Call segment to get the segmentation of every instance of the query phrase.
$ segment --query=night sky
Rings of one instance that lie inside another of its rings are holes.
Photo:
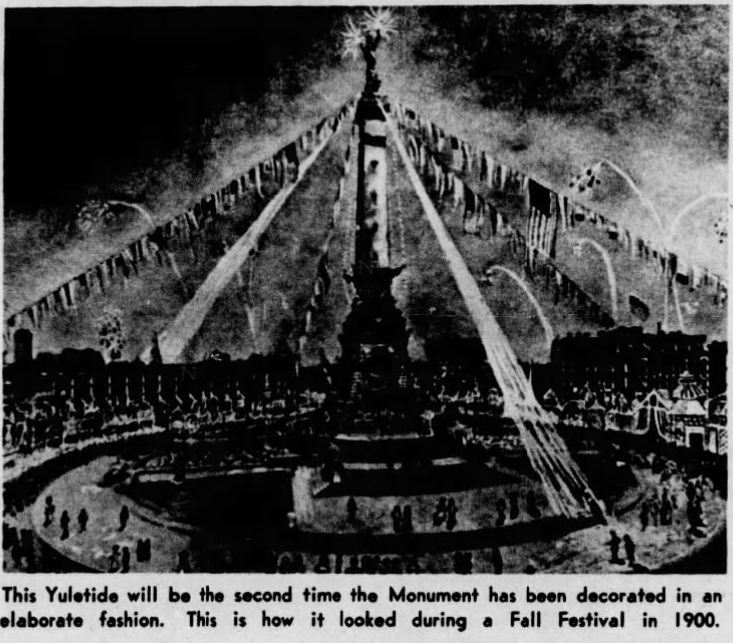
[[[254,100],[261,96],[273,76],[286,73],[287,89],[298,92],[301,68],[330,62],[322,53],[336,50],[329,43],[340,11],[323,8],[262,8],[86,9],[6,9],[5,146],[5,194],[10,206],[73,200],[81,181],[104,180],[108,174],[131,169],[180,145],[190,127],[236,100]]]

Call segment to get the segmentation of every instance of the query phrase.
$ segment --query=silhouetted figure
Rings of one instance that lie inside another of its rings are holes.
[[[393,529],[395,533],[400,533],[402,526],[402,510],[399,505],[395,505],[392,510],[391,514],[393,525]]]
[[[85,532],[86,530],[89,518],[86,508],[82,508],[78,515],[79,533]]]
[[[455,510],[449,512],[447,518],[446,525],[447,531],[453,531],[457,524],[457,511]]]
[[[627,533],[623,538],[624,547],[628,564],[629,566],[633,567],[635,564],[635,544],[631,538]]]
[[[649,507],[648,503],[645,499],[642,503],[639,516],[641,525],[641,532],[645,531],[648,526],[649,522]]]
[[[509,494],[510,501],[509,518],[514,521],[519,515],[518,492],[516,491],[511,491]]]
[[[659,522],[659,501],[656,495],[653,495],[649,501],[650,521],[654,526],[658,526]]]
[[[55,507],[52,496],[48,496],[45,501],[44,514],[45,519],[43,524],[44,528],[50,526],[53,522],[55,511]]]
[[[611,563],[616,564],[623,564],[623,560],[619,556],[619,551],[621,543],[621,540],[615,531],[616,530],[610,530],[610,539],[605,543],[609,546],[611,554]]]
[[[297,553],[293,555],[292,562],[292,573],[306,573],[306,568],[302,554]]]
[[[121,565],[121,573],[129,573],[130,569],[130,549],[126,546],[122,548]]]
[[[660,523],[663,525],[672,525],[672,520],[673,515],[672,504],[670,498],[669,490],[666,488],[664,488],[662,496],[660,512]]]
[[[120,511],[119,518],[120,525],[118,530],[123,532],[126,527],[129,520],[130,515],[128,507],[124,504]]]
[[[35,566],[34,541],[33,530],[24,527],[21,531],[21,547],[24,558],[25,557],[28,568],[32,568]]]
[[[460,574],[468,574],[472,573],[473,564],[471,552],[456,552],[454,555],[454,572]]]
[[[178,566],[174,571],[178,573],[191,573],[191,568],[190,561],[189,552],[185,550],[178,553]]]
[[[349,559],[349,564],[344,572],[347,574],[353,574],[360,573],[359,560],[358,556],[351,556]]]
[[[286,574],[292,573],[291,559],[288,555],[283,555],[280,559],[277,570],[279,573]]]
[[[697,489],[695,483],[693,479],[688,479],[686,487],[686,493],[688,502],[691,502],[695,497],[697,493]]]
[[[447,500],[445,497],[441,497],[438,502],[437,507],[433,515],[433,525],[437,527],[441,526],[446,519],[447,515]]]
[[[348,500],[347,505],[347,514],[349,524],[354,524],[356,522],[357,504],[355,499],[352,495]]]
[[[11,555],[14,565],[16,569],[20,569],[22,567],[23,555],[23,549],[20,544],[16,543],[11,549]]]
[[[490,560],[492,565],[494,574],[502,574],[504,565],[502,556],[499,548],[493,548]]]
[[[313,570],[317,573],[330,573],[331,569],[330,564],[330,559],[328,554],[321,554]]]
[[[527,512],[530,517],[534,519],[538,519],[541,515],[541,511],[539,509],[537,505],[536,498],[534,491],[530,490],[527,493]]]
[[[120,569],[120,550],[119,545],[113,545],[111,554],[108,559],[108,569],[109,573],[117,573]]]
[[[503,526],[506,521],[506,502],[504,498],[500,498],[497,502],[497,517],[496,526]]]
[[[62,532],[61,535],[61,540],[66,540],[69,536],[69,525],[71,521],[67,510],[64,510],[60,518],[60,524]]]
[[[343,567],[343,555],[340,553],[336,555],[335,568],[335,573],[340,574],[338,573],[342,573]]]

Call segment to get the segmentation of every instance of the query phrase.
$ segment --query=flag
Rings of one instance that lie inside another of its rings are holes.
[[[194,214],[194,210],[188,210],[186,213],[186,217],[189,227],[190,231],[194,231],[199,229],[198,223]],[[140,257],[144,260],[143,251],[144,253],[142,241],[140,241]]]
[[[132,268],[136,275],[139,275],[139,271],[138,268],[137,263],[134,259],[132,254],[129,248],[122,250],[122,254],[128,266]]]
[[[463,231],[466,233],[475,234],[476,230],[476,197],[474,192],[467,186],[464,189],[465,200],[464,204]]]
[[[54,307],[57,313],[61,314],[65,312],[65,308],[62,296],[61,289],[53,292],[54,303]]]
[[[462,180],[454,174],[453,185],[453,206],[454,208],[458,206],[460,202],[464,201],[464,184]]]
[[[130,277],[131,273],[130,266],[129,266],[125,256],[121,252],[121,254],[117,256],[115,261],[117,266],[121,269],[122,274],[125,281]]]
[[[643,322],[647,321],[650,315],[650,312],[648,307],[644,302],[634,295],[629,295],[629,301],[630,311],[632,315],[633,315],[639,319]]]
[[[105,293],[105,275],[104,264],[100,264],[96,269],[100,292],[101,293]]]
[[[69,308],[75,307],[75,303],[74,294],[72,290],[72,286],[71,282],[68,282],[62,286],[64,293],[66,302]]]
[[[107,270],[107,271],[110,283],[113,279],[115,274],[115,258],[110,258],[106,260]]]
[[[79,289],[82,290],[85,298],[90,297],[91,291],[88,281],[87,274],[85,273],[78,276]]]
[[[505,189],[508,170],[507,166],[503,164],[499,164],[498,170],[499,178],[498,186],[498,190],[502,191]]]
[[[538,248],[544,253],[554,259],[556,248],[558,215],[559,207],[559,199],[557,194],[533,180],[530,180],[528,201],[529,205],[529,212],[527,228],[527,242],[529,246]]]
[[[260,170],[260,165],[255,165],[249,172],[250,184],[254,186],[257,193],[260,197],[263,197]]]

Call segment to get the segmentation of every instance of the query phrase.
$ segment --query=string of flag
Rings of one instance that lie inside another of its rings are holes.
[[[685,262],[677,254],[663,250],[660,245],[642,238],[611,219],[548,188],[535,179],[494,159],[490,155],[455,136],[447,133],[433,122],[397,101],[392,101],[389,106],[401,132],[407,136],[408,149],[416,164],[423,172],[425,163],[429,158],[428,145],[439,153],[431,159],[438,195],[458,177],[459,184],[454,193],[454,205],[463,202],[467,205],[463,232],[484,236],[481,216],[486,210],[486,201],[466,185],[469,178],[499,193],[523,195],[526,199],[528,220],[526,234],[532,247],[537,247],[554,258],[557,234],[586,223],[607,235],[608,239],[618,244],[635,259],[655,263],[660,279],[668,278],[693,289],[705,288],[712,294],[715,305],[723,305],[727,299],[727,284],[725,279],[706,268]],[[576,176],[571,186],[591,188],[599,182],[595,165],[589,176]],[[455,176],[444,175],[451,171]]]
[[[6,315],[6,329],[29,326],[40,329],[44,321],[55,315],[75,314],[78,306],[95,294],[105,295],[113,284],[121,282],[123,286],[134,276],[138,276],[143,265],[156,265],[160,267],[173,267],[172,244],[177,240],[193,248],[192,241],[209,220],[214,222],[250,191],[265,199],[265,186],[275,190],[275,194],[297,179],[300,161],[335,131],[346,116],[353,111],[356,99],[352,98],[333,114],[323,119],[277,151],[269,158],[256,164],[220,189],[204,197],[183,213],[156,227],[131,243],[24,308]]]
[[[440,208],[442,202],[454,210],[463,206],[463,230],[467,233],[475,234],[485,239],[495,236],[509,237],[510,248],[514,255],[523,258],[527,274],[547,290],[552,290],[555,304],[561,301],[575,305],[583,316],[593,323],[608,327],[613,326],[615,322],[612,316],[574,281],[562,272],[553,260],[561,210],[559,198],[549,190],[531,179],[527,180],[527,190],[531,204],[526,233],[516,231],[495,207],[474,190],[433,152],[416,137],[406,131],[400,131],[401,135],[405,140],[408,154],[436,203]]]

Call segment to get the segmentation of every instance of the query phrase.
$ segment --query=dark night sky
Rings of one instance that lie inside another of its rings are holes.
[[[6,9],[5,143],[5,190],[8,203],[56,201],[68,191],[71,200],[80,180],[101,179],[108,173],[128,169],[180,144],[190,126],[238,99],[257,99],[279,66],[287,68],[295,81],[299,63],[313,64],[322,60],[320,52],[326,48],[338,10],[257,8],[93,9]],[[38,191],[38,175],[44,175],[42,196]]]

